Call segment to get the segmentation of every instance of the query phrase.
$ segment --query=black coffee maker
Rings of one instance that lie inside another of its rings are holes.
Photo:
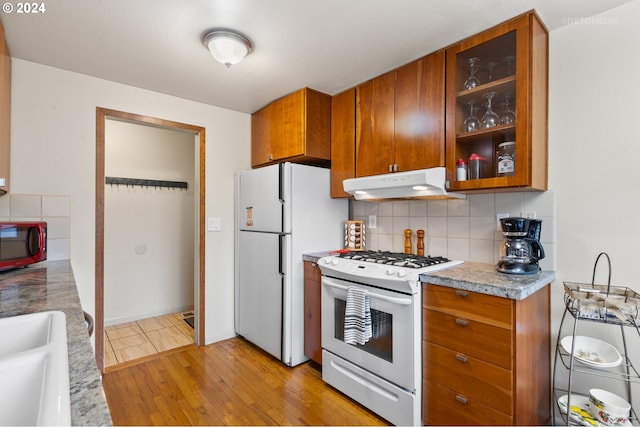
[[[516,217],[500,219],[501,225],[503,231],[504,239],[500,249],[500,259],[496,267],[497,271],[502,273],[523,275],[536,274],[541,270],[537,262],[545,257],[544,250],[540,242],[541,226],[542,220]]]

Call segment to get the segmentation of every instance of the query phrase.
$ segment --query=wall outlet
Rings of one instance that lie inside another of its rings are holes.
[[[377,225],[377,219],[376,215],[369,215],[368,218],[368,228],[372,229],[376,229]]]
[[[521,212],[521,215],[523,218],[534,219],[536,218],[536,213],[535,211],[533,212]]]
[[[504,218],[508,218],[510,216],[509,213],[499,213],[496,215],[497,225],[497,231],[502,231],[500,220]]]

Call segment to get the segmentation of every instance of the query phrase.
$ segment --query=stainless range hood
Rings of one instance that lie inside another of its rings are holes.
[[[441,167],[427,169],[347,179],[342,182],[344,190],[354,196],[356,200],[373,200],[417,198],[422,199],[453,198],[466,198],[465,194],[447,192],[445,187],[446,179],[446,169]]]

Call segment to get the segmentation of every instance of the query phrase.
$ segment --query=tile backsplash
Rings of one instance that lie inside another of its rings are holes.
[[[61,260],[70,258],[70,196],[61,195],[17,194],[11,193],[0,198],[0,221],[47,221],[47,260]]]
[[[555,196],[552,191],[539,192],[490,193],[470,195],[465,199],[429,200],[407,200],[378,202],[364,201],[353,201],[351,217],[355,220],[364,220],[366,232],[366,248],[373,250],[389,250],[397,252],[404,252],[404,229],[412,229],[412,247],[415,254],[417,241],[416,230],[425,230],[425,253],[436,256],[445,256],[451,259],[495,264],[498,260],[500,246],[503,240],[502,234],[498,228],[497,215],[522,216],[529,214],[543,220],[542,227],[541,240],[546,256],[540,263],[543,269],[555,270]],[[369,216],[375,216],[376,228],[369,227]]]

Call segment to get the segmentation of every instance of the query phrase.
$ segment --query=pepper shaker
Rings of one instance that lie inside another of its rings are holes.
[[[424,230],[419,229],[417,232],[418,239],[417,242],[417,255],[420,256],[424,256]]]
[[[405,229],[404,232],[405,237],[404,252],[406,254],[412,254],[412,245],[411,238],[412,230],[410,229]]]

